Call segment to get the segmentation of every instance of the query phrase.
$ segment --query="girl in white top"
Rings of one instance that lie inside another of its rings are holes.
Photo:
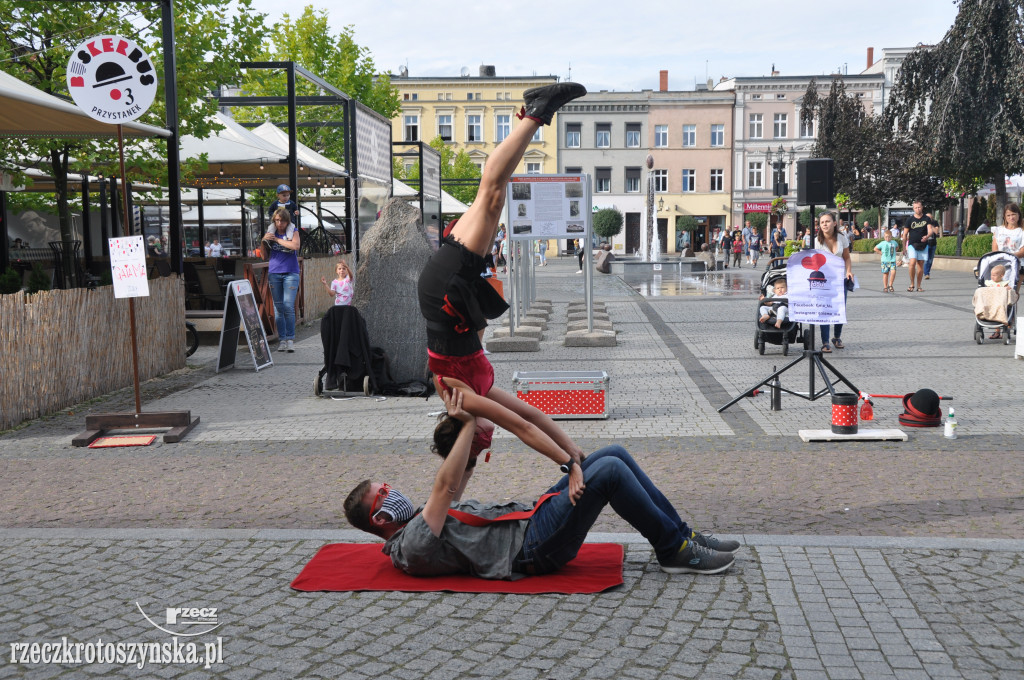
[[[815,240],[815,249],[825,250],[843,258],[845,266],[845,280],[853,281],[852,264],[850,253],[850,243],[846,235],[838,232],[836,216],[831,212],[824,212],[819,217],[819,227]],[[827,325],[819,325],[822,346],[821,351],[829,354],[832,350],[829,344],[831,327]],[[833,345],[838,349],[842,349],[844,344],[840,337],[843,329],[843,324],[835,324]],[[847,289],[844,284],[844,302],[846,297]]]
[[[1019,258],[1024,257],[1024,228],[1022,228],[1022,220],[1021,209],[1018,204],[1010,202],[1006,206],[1004,212],[1004,225],[992,228],[992,252],[1002,251],[1010,253]]]

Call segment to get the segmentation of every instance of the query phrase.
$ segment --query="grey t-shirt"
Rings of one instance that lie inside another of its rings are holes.
[[[524,575],[512,572],[512,564],[521,547],[529,520],[499,521],[480,527],[468,525],[448,515],[439,537],[435,537],[422,517],[422,508],[419,508],[416,516],[385,543],[382,551],[390,557],[395,567],[410,575],[425,576],[466,573],[482,578],[498,580],[516,580]],[[515,511],[528,510],[533,507],[514,502],[503,504],[484,504],[474,500],[452,503],[452,508],[485,518],[492,519]]]

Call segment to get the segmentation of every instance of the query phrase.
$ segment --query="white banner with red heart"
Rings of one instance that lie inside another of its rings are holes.
[[[802,250],[790,256],[787,262],[787,292],[790,320],[796,322],[825,325],[846,323],[846,312],[844,291],[845,285],[845,264],[843,258],[823,250]]]

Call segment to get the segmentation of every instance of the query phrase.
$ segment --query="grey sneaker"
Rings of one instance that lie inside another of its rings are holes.
[[[290,353],[294,353],[294,340],[289,339],[287,342],[287,352]]]
[[[739,542],[735,540],[720,539],[714,536],[710,531],[698,532],[691,530],[690,539],[703,546],[719,552],[734,554],[742,546]]]
[[[285,352],[287,351],[288,341],[286,340],[281,340],[278,346],[276,351],[279,352]]]
[[[733,563],[735,558],[731,553],[719,552],[705,547],[692,540],[686,540],[676,554],[666,561],[659,560],[659,565],[663,571],[674,574],[681,573],[716,574],[729,568]]]

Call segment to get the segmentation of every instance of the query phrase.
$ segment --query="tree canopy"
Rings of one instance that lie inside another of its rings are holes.
[[[327,10],[316,10],[309,4],[295,20],[287,13],[265,33],[257,59],[263,61],[292,61],[390,120],[401,108],[398,93],[387,75],[379,75],[370,51],[355,42],[353,26],[346,26],[335,36],[330,32]],[[336,162],[342,163],[344,156],[344,140],[338,128],[316,126],[298,128],[297,135],[299,141]],[[241,81],[242,93],[253,96],[287,94],[287,76],[283,70],[252,69],[247,71]],[[287,117],[284,107],[234,107],[233,114],[238,120],[246,122],[285,121]],[[343,121],[342,107],[323,106],[298,107],[296,114],[298,122]],[[301,78],[296,79],[297,96],[321,95],[317,86]]]
[[[460,150],[456,153],[451,144],[445,142],[439,134],[429,142],[429,146],[438,151],[441,156],[440,163],[442,184],[445,180],[478,180],[481,176],[481,171],[466,151]],[[470,204],[475,200],[479,187],[478,183],[470,182],[466,184],[442,186],[445,191],[465,204]],[[418,180],[420,176],[420,170],[418,160],[407,171],[400,157],[393,157],[393,175],[398,179]]]
[[[621,212],[614,208],[603,208],[594,213],[593,218],[593,229],[596,234],[603,239],[610,239],[621,233],[623,225],[623,216]]]
[[[914,141],[916,151],[933,174],[967,183],[979,175],[994,183],[1000,211],[1006,200],[1003,176],[1024,171],[1024,39],[1024,0],[959,0],[959,10],[951,28],[937,45],[919,47],[908,55],[899,72],[885,113],[887,124],[899,134]]]
[[[151,55],[159,88],[154,103],[139,121],[163,127],[165,118],[163,70],[164,56],[161,41],[161,9],[158,3],[53,3],[0,0],[0,68],[44,92],[67,98],[66,69],[72,50],[89,37],[107,33],[131,37]],[[252,59],[264,36],[263,17],[252,9],[250,0],[196,0],[175,3],[175,22],[179,133],[205,137],[212,132],[210,117],[216,110],[216,104],[205,97],[220,84],[238,80],[237,62]],[[0,157],[42,169],[55,178],[57,211],[63,239],[71,239],[69,200],[66,178],[69,171],[114,174],[118,164],[116,140],[29,140],[0,138]],[[167,182],[165,140],[125,141],[133,181]],[[23,179],[10,162],[7,167],[18,180]]]

